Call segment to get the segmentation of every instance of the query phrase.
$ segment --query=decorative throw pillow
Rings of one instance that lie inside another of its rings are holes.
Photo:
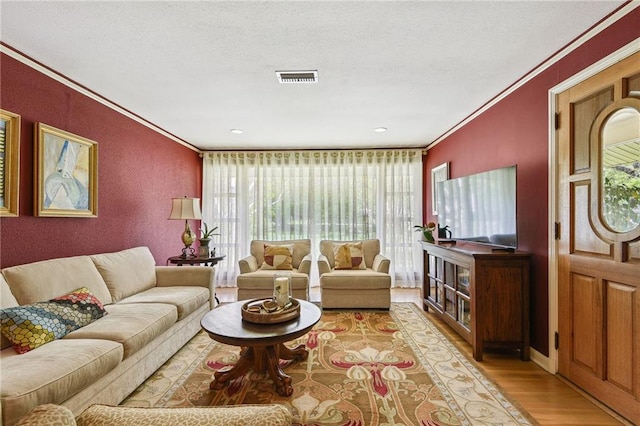
[[[333,250],[335,266],[335,269],[367,269],[364,260],[364,255],[361,242],[354,243],[334,244]]]
[[[293,248],[293,244],[287,245],[276,245],[264,244],[264,262],[261,267],[261,269],[272,270],[292,270],[293,268],[292,264]]]
[[[27,352],[53,340],[61,338],[72,331],[89,324],[105,315],[106,312],[102,304],[86,287],[82,287],[69,294],[43,302],[39,302],[29,305],[7,308],[0,310],[0,327],[2,332],[13,344],[13,348],[17,353],[22,354]]]

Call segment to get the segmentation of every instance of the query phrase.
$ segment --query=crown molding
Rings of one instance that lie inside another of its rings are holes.
[[[640,6],[640,1],[631,1],[607,17],[545,61],[518,80],[513,84],[449,130],[430,143],[427,144],[426,149],[430,149],[447,138],[456,131],[463,127],[533,79],[571,53],[579,47]],[[631,43],[639,42],[637,40]]]
[[[129,118],[167,138],[183,146],[196,152],[200,153],[201,151],[192,145],[130,111],[73,81],[61,74],[30,58],[5,44],[0,44],[0,52],[24,64],[37,71],[70,88]]]

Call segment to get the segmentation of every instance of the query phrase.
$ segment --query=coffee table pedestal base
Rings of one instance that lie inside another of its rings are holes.
[[[307,359],[308,353],[303,343],[292,349],[282,344],[275,345],[242,347],[239,360],[235,366],[228,370],[220,371],[214,373],[214,379],[210,384],[210,390],[218,390],[223,388],[232,380],[245,374],[251,369],[257,372],[267,372],[270,378],[274,381],[277,393],[282,396],[288,397],[293,394],[292,379],[280,368],[279,359],[290,360],[297,360],[301,361]]]

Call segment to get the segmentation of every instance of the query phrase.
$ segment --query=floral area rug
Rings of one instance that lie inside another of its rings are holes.
[[[395,425],[529,425],[534,423],[505,398],[439,331],[413,303],[394,303],[389,311],[366,310],[352,311],[324,311],[320,321],[311,332],[287,345],[305,344],[310,354],[305,361],[282,361],[283,370],[292,377],[294,392],[289,398],[277,395],[273,383],[266,373],[251,372],[232,381],[222,390],[213,391],[208,388],[215,371],[234,365],[239,356],[239,348],[214,342],[202,331],[121,404],[129,406],[163,407],[213,406],[249,403],[280,403],[290,408],[296,425],[339,425],[360,426]]]

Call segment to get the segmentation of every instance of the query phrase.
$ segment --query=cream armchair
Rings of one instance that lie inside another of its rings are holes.
[[[373,308],[390,309],[390,297],[391,277],[389,273],[390,265],[390,260],[380,253],[380,243],[378,239],[370,239],[359,241],[343,241],[321,240],[320,245],[320,255],[318,259],[318,265],[320,277],[321,297],[322,308]],[[346,254],[348,261],[346,265],[344,259],[345,243],[360,243],[361,254],[355,246],[352,252]]]
[[[292,294],[295,299],[309,300],[309,276],[311,268],[311,243],[309,239],[300,239],[298,240],[275,241],[255,240],[251,241],[250,250],[250,255],[239,261],[240,274],[237,279],[238,295],[238,300],[272,297],[273,293],[273,275],[281,270],[276,269],[265,269],[265,244],[281,246],[286,245],[293,246],[293,250],[291,262],[292,284]]]

